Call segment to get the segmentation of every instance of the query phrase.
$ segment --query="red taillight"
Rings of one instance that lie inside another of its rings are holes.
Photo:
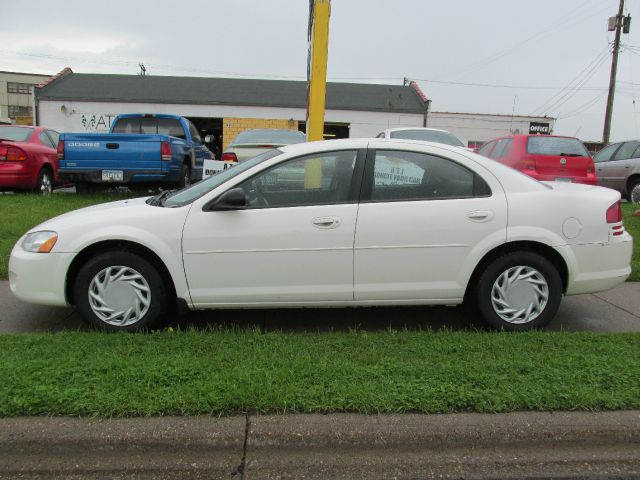
[[[162,161],[170,161],[172,160],[172,156],[171,145],[169,142],[161,142],[161,157]]]
[[[224,152],[221,157],[222,162],[223,161],[238,162],[238,160],[236,154],[232,152]]]
[[[65,152],[64,141],[60,139],[57,145],[57,155],[59,160],[61,160],[65,158]]]
[[[607,223],[618,223],[622,221],[622,213],[621,209],[620,202],[616,202],[616,203],[612,205],[607,209],[606,214],[606,219]]]
[[[23,161],[27,160],[27,153],[23,150],[19,148],[10,146],[0,147],[0,160],[11,161]]]

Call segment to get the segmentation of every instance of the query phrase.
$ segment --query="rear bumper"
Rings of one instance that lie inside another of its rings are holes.
[[[60,181],[76,183],[89,183],[114,185],[135,183],[154,182],[164,182],[168,181],[169,172],[154,170],[123,170],[123,181],[119,182],[102,180],[102,170],[95,170],[87,171],[77,170],[59,169],[58,174]],[[121,170],[114,167],[112,170]]]
[[[626,232],[618,237],[613,237],[608,243],[577,245],[567,246],[559,248],[569,263],[569,279],[566,295],[592,293],[610,289],[625,281],[631,272],[631,261],[633,245],[632,237]]]
[[[36,179],[31,167],[22,162],[4,162],[0,162],[0,189],[30,189],[35,187]]]
[[[556,174],[541,174],[537,172],[528,170],[523,170],[523,174],[524,173],[539,181],[557,181],[558,178],[565,179],[571,179],[571,182],[576,183],[591,185],[597,185],[597,177],[594,175],[580,176],[576,176],[559,172]]]

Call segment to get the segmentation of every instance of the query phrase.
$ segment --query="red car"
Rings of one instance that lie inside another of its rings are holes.
[[[518,170],[540,181],[562,181],[596,185],[596,178],[593,160],[585,146],[577,138],[546,135],[512,135],[490,141],[481,148],[478,153]]]
[[[39,193],[50,193],[57,179],[58,164],[57,147],[59,133],[52,130],[39,127],[34,127],[10,125],[0,125],[0,190],[30,190]]]

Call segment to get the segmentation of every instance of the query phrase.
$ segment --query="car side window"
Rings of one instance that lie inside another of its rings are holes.
[[[497,142],[496,146],[490,154],[490,158],[495,159],[502,158],[506,156],[511,145],[513,139],[502,139]]]
[[[269,208],[346,203],[350,202],[350,192],[357,156],[357,150],[324,152],[293,159],[258,174],[239,185],[246,193],[250,208]]]
[[[378,134],[375,138],[385,138],[385,134],[386,133],[382,132]]]
[[[198,143],[202,143],[200,135],[197,129],[193,123],[187,119],[187,123],[192,140],[198,142]]]
[[[57,146],[59,139],[60,134],[58,132],[51,130],[46,130],[46,132],[51,139],[55,148],[57,148]]]
[[[481,155],[488,157],[489,155],[490,150],[492,149],[496,142],[492,141],[487,143],[480,148],[478,152]]]
[[[373,183],[371,193],[371,200],[376,202],[424,200],[452,198],[465,198],[479,196],[487,196],[491,194],[489,187],[481,177],[469,169],[453,161],[440,157],[423,153],[389,150],[377,150],[375,156],[373,171]]]
[[[43,144],[48,147],[53,148],[57,148],[57,144],[54,146],[51,139],[49,137],[46,133],[45,130],[41,130],[39,134],[39,138],[42,143]]]
[[[613,155],[621,145],[618,142],[617,144],[612,144],[607,146],[595,154],[593,158],[594,162],[597,163],[606,162],[610,160]]]
[[[630,141],[622,144],[622,146],[617,150],[612,159],[612,161],[629,159],[640,144],[640,142],[636,141]]]

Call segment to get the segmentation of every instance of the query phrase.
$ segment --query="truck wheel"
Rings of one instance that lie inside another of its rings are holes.
[[[162,277],[156,268],[144,258],[131,252],[121,251],[107,251],[90,258],[81,268],[74,282],[73,291],[76,305],[82,317],[94,326],[107,331],[133,331],[150,328],[162,319],[169,305],[169,294]]]
[[[35,189],[35,193],[43,195],[47,195],[52,193],[53,187],[53,177],[51,172],[49,168],[43,167],[38,174],[38,178]]]
[[[176,187],[180,189],[187,187],[191,185],[191,172],[189,166],[185,164],[183,164],[181,170],[180,177],[177,183],[176,182]]]

